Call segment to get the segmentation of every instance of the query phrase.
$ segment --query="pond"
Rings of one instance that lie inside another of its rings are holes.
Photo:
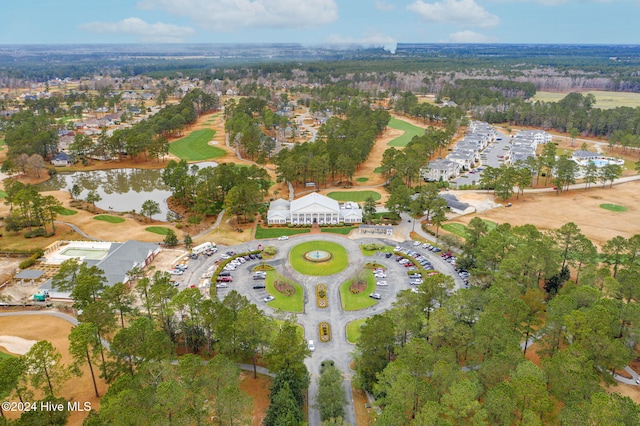
[[[99,209],[121,212],[130,212],[134,210],[140,212],[142,205],[146,200],[153,200],[159,204],[161,212],[153,218],[164,221],[169,210],[166,201],[171,194],[171,190],[162,182],[162,169],[145,169],[124,168],[116,169],[62,173],[52,176],[50,180],[38,185],[40,191],[64,190],[69,191],[76,183],[82,190],[80,198],[84,199],[90,190],[96,191],[103,199],[95,204]],[[202,162],[197,164],[200,168],[217,166],[216,162]]]

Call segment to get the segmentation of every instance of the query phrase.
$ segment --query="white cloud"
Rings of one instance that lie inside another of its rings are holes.
[[[232,31],[244,28],[299,28],[316,27],[331,23],[338,19],[338,8],[335,0],[187,0],[140,0],[138,7],[149,9],[161,8],[174,15],[187,16],[201,27],[215,31]]]
[[[395,53],[397,46],[397,41],[393,37],[387,36],[381,33],[374,32],[366,34],[364,37],[359,38],[347,37],[333,34],[329,37],[327,41],[332,44],[355,45],[369,47],[380,47],[393,53]]]
[[[453,24],[472,27],[477,27],[484,28],[493,27],[499,24],[500,20],[496,15],[491,14],[473,0],[444,0],[441,2],[431,3],[427,3],[421,0],[416,0],[415,2],[407,6],[407,9],[418,14],[424,21],[429,22],[447,24]]]
[[[136,36],[140,42],[174,43],[184,42],[187,38],[196,32],[190,27],[183,27],[175,25],[158,22],[151,24],[141,19],[132,17],[116,22],[102,22],[98,21],[81,24],[80,28],[88,32],[101,33],[128,34]]]
[[[449,41],[455,43],[486,43],[495,42],[499,41],[496,38],[472,31],[467,30],[453,33],[449,35]]]
[[[396,9],[396,5],[394,4],[388,3],[384,1],[380,0],[376,0],[374,5],[375,9],[382,11],[392,11]]]

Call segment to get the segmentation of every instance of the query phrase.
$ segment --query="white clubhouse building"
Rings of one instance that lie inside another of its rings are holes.
[[[283,199],[278,199],[272,202],[267,213],[267,220],[269,225],[281,224],[282,225],[290,223],[295,225],[299,224],[310,225],[314,223],[323,224],[354,223],[362,223],[362,210],[357,203],[351,202],[346,202],[341,205],[335,200],[323,195],[316,193],[312,193],[291,202]]]

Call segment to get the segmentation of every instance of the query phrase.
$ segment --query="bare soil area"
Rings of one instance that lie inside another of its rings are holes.
[[[476,216],[499,223],[509,223],[514,226],[532,224],[542,230],[556,229],[569,222],[575,222],[583,233],[597,245],[602,246],[605,242],[618,235],[628,238],[636,234],[640,234],[640,182],[635,181],[608,188],[592,188],[588,190],[574,190],[557,195],[553,192],[545,193],[528,193],[516,200],[511,200],[512,207],[487,210],[471,215],[459,217],[455,221],[467,224],[472,218]],[[629,209],[625,212],[614,212],[598,207],[604,203],[609,203],[621,205]],[[469,193],[469,199],[478,198],[483,193]],[[459,200],[466,202],[468,198],[466,194],[460,194]],[[485,195],[488,201],[493,201],[493,195],[489,193]]]
[[[269,376],[259,375],[255,380],[253,377],[253,373],[247,372],[241,372],[241,384],[239,388],[253,398],[252,426],[260,426],[262,423],[266,414],[266,411],[270,403],[270,388],[272,380]]]
[[[32,316],[0,317],[0,330],[10,331],[12,336],[30,341],[49,340],[62,355],[61,364],[68,365],[72,363],[72,358],[68,350],[69,343],[68,338],[72,325],[64,320],[49,316],[34,315]],[[83,373],[81,377],[74,376],[63,385],[60,395],[71,401],[77,401],[81,403],[90,402],[92,407],[98,409],[100,401],[95,397],[92,380],[87,365],[82,368]],[[88,412],[73,412],[69,419],[68,425],[81,425]],[[98,388],[100,395],[104,395],[107,389],[106,383],[98,378]],[[9,419],[16,419],[19,413],[5,413]],[[36,391],[35,398],[41,398],[42,394]]]

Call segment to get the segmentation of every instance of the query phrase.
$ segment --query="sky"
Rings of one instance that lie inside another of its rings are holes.
[[[526,43],[595,44],[640,44],[640,33],[637,29],[640,6],[640,0],[313,0],[66,0],[31,0],[21,1],[3,0],[0,24],[0,44],[117,43],[289,43],[316,44],[341,43],[382,46],[392,50],[396,43]]]

